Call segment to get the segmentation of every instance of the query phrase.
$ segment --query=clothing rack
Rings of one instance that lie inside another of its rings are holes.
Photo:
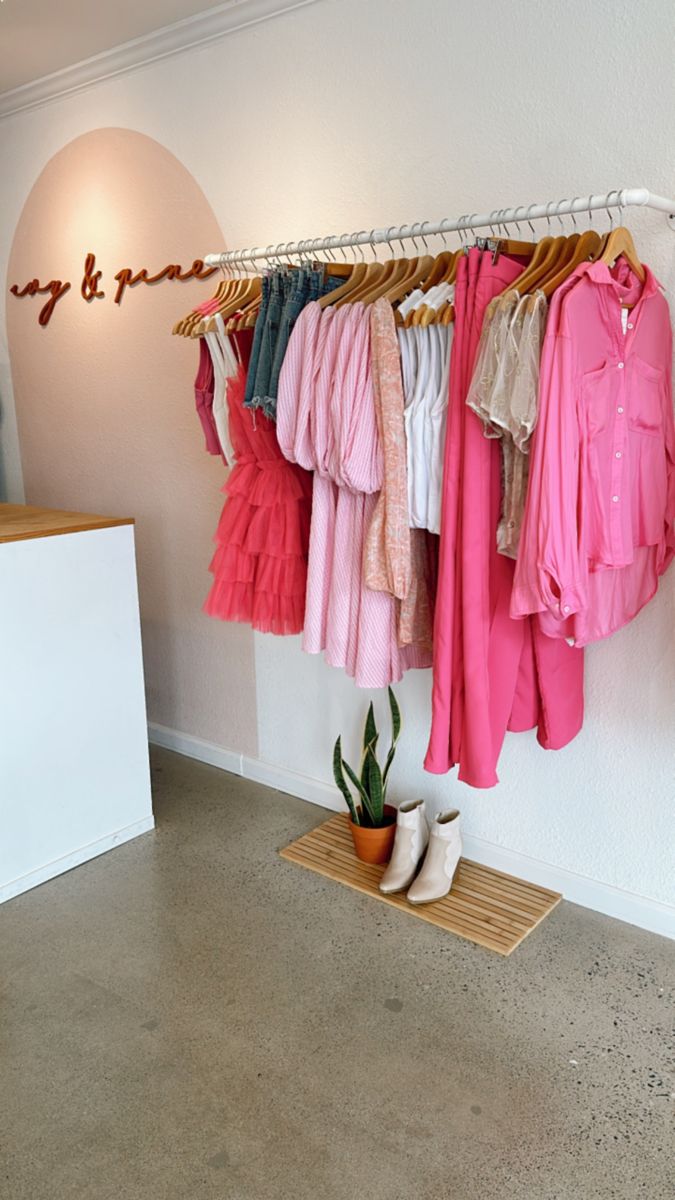
[[[205,265],[222,267],[261,260],[311,256],[321,252],[393,242],[420,238],[423,242],[425,237],[457,232],[463,241],[465,232],[486,227],[497,240],[502,227],[515,224],[519,231],[521,222],[529,224],[533,234],[532,221],[546,219],[550,225],[551,219],[569,215],[575,220],[576,214],[588,214],[589,220],[592,211],[617,209],[622,210],[629,207],[647,207],[666,214],[670,228],[675,232],[675,200],[656,195],[645,188],[614,189],[606,194],[595,194],[541,204],[522,205],[511,209],[494,210],[488,214],[465,214],[455,219],[445,219],[438,222],[423,221],[405,225],[306,240],[205,255]]]

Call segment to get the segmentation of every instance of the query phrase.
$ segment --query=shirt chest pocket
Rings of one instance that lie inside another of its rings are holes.
[[[629,362],[629,375],[630,393],[628,397],[628,412],[629,426],[632,432],[660,438],[663,428],[663,393],[664,379],[663,372],[634,354]]]
[[[582,384],[583,401],[590,439],[594,439],[604,432],[615,414],[626,415],[631,432],[656,437],[661,436],[663,425],[663,372],[634,354],[625,365],[607,361],[600,367],[583,375]]]
[[[593,439],[601,435],[608,425],[611,414],[619,402],[617,396],[619,391],[616,365],[605,362],[602,366],[583,374],[581,387],[583,408],[586,418],[589,438]]]

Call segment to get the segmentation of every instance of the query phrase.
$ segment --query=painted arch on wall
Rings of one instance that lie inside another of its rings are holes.
[[[115,273],[125,267],[155,273],[170,262],[187,266],[210,249],[224,245],[224,237],[212,208],[196,180],[172,153],[152,138],[127,128],[100,128],[72,140],[47,162],[26,200],[12,243],[7,284],[24,284],[31,279],[72,281],[45,328],[38,324],[38,314],[47,297],[7,298],[7,328],[27,501],[34,504],[135,517],[149,719],[250,755],[257,751],[253,633],[247,628],[214,622],[200,611],[209,583],[208,567],[226,473],[222,462],[206,455],[192,395],[198,354],[195,342],[170,337],[175,320],[213,292],[213,281],[169,281],[127,289],[121,305],[114,304]],[[86,302],[79,293],[85,256],[94,252],[103,296]]]

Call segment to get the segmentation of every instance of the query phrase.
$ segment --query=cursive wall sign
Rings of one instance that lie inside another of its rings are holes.
[[[180,264],[169,264],[152,276],[144,267],[135,273],[129,267],[120,269],[114,276],[117,286],[113,301],[119,305],[127,287],[133,287],[140,283],[154,285],[166,279],[184,281],[191,279],[205,280],[217,271],[217,267],[206,267],[203,260],[197,259],[184,271]],[[40,294],[49,294],[50,298],[40,311],[38,318],[41,327],[48,324],[58,302],[71,288],[71,282],[54,279],[42,286],[37,278],[22,286],[15,284],[10,287],[10,293],[18,298]],[[88,303],[95,299],[105,298],[105,292],[99,286],[103,274],[101,270],[96,270],[96,255],[89,251],[85,259],[80,290],[81,297]]]
[[[50,299],[39,312],[39,323],[42,327],[47,325],[51,317],[57,302],[71,287],[70,282],[63,282],[59,280],[53,280],[44,285],[40,284],[38,279],[34,279],[21,288],[17,284],[11,285],[10,293],[19,298],[33,295],[50,293]]]

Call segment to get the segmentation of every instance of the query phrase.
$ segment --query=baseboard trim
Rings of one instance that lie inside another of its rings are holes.
[[[479,837],[465,835],[464,840],[465,857],[560,893],[567,901],[675,940],[675,907],[613,886],[492,843]],[[230,751],[196,737],[178,732],[157,724],[149,724],[149,737],[151,742],[310,802],[332,811],[342,811],[343,805],[334,788],[325,783],[281,767]]]
[[[81,847],[30,872],[0,886],[0,904],[12,899],[21,894],[32,889],[153,829],[155,824],[153,815],[149,816],[105,836],[85,846]]]

